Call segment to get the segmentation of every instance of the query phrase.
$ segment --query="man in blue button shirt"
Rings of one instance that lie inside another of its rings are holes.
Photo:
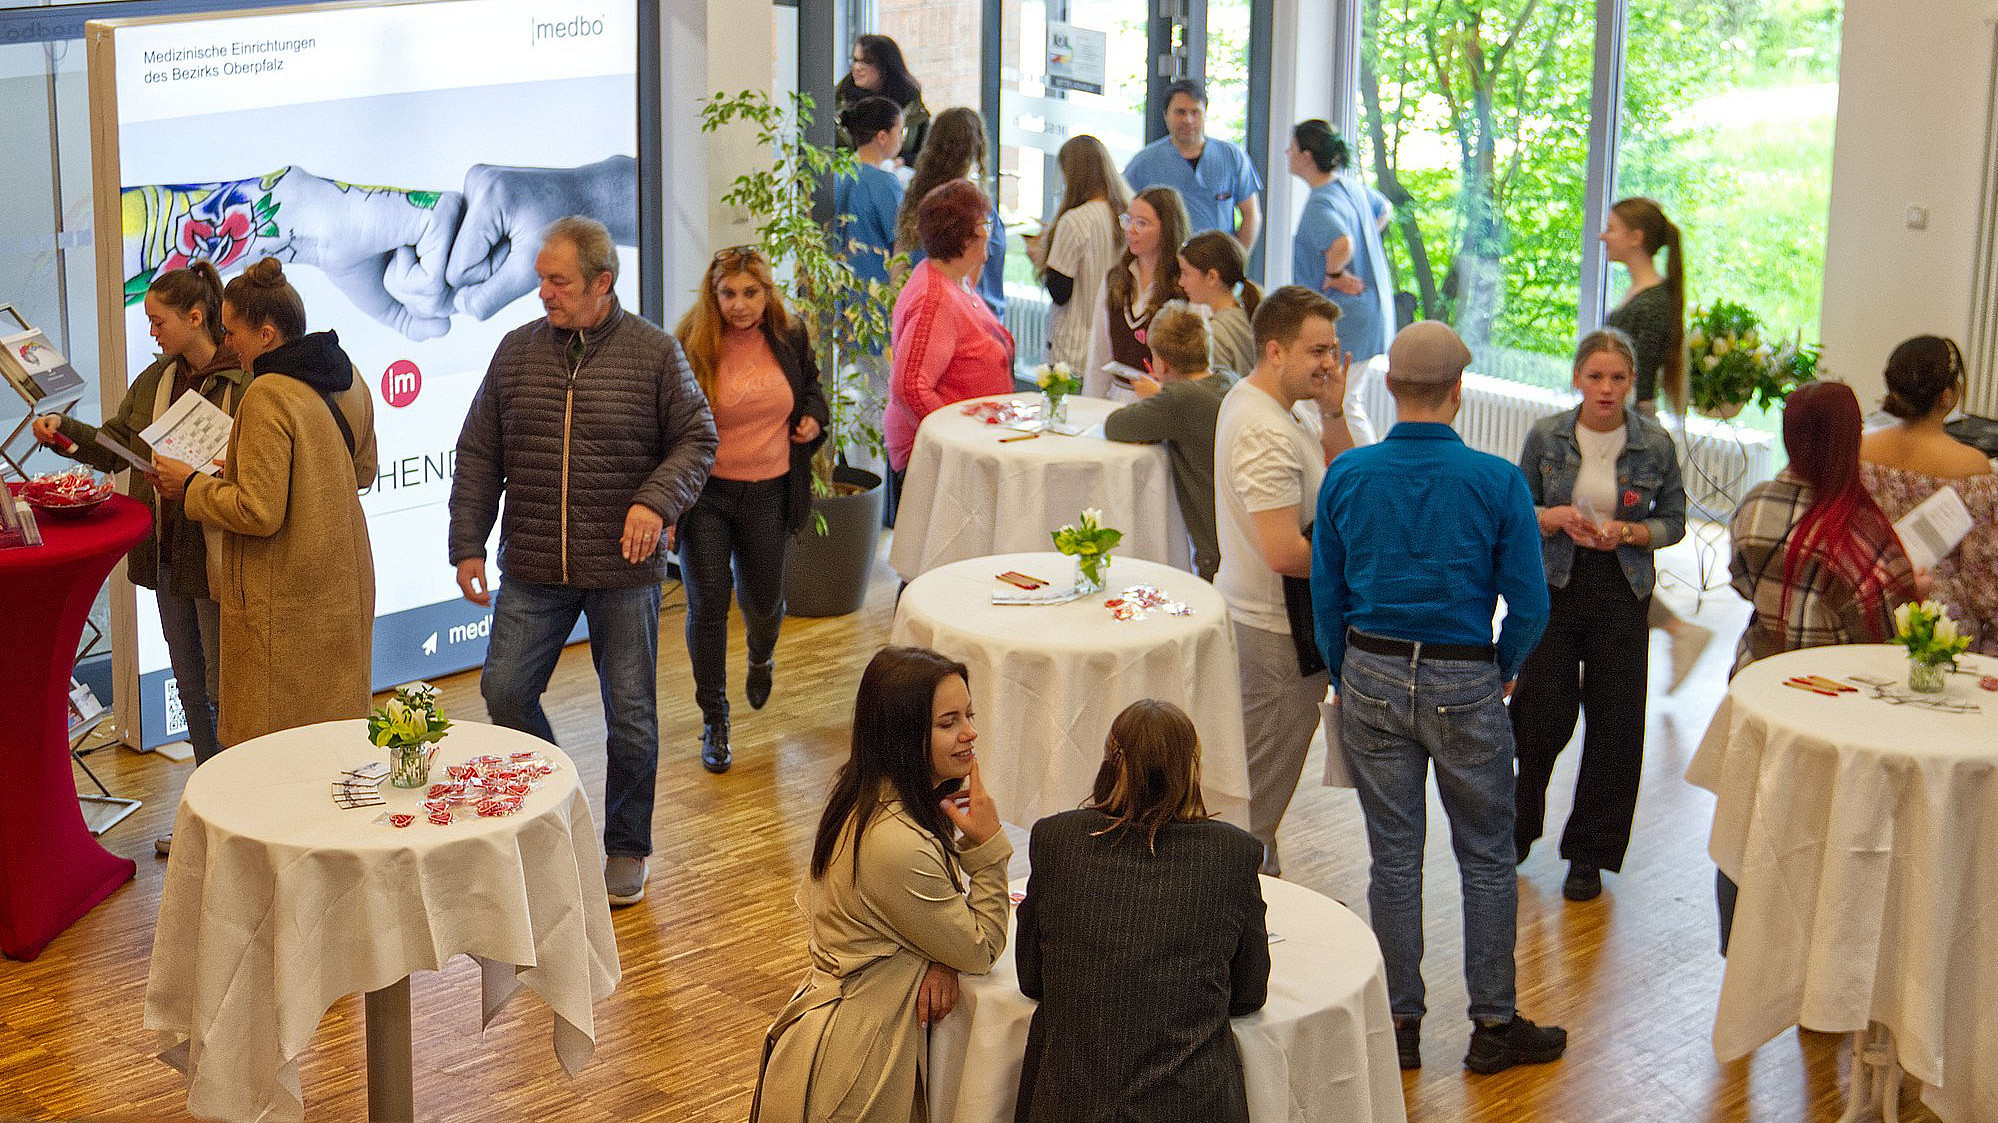
[[[1190,219],[1188,235],[1211,229],[1233,234],[1245,249],[1252,249],[1262,227],[1259,196],[1263,184],[1247,153],[1235,143],[1204,137],[1204,121],[1207,99],[1200,81],[1181,78],[1167,87],[1165,117],[1169,135],[1142,148],[1125,167],[1124,176],[1134,194],[1153,186],[1169,186],[1180,192]]]
[[[1557,1059],[1565,1049],[1566,1031],[1520,1018],[1515,1007],[1516,882],[1514,844],[1514,744],[1504,700],[1522,663],[1546,625],[1549,609],[1537,522],[1526,482],[1515,465],[1468,448],[1450,426],[1461,404],[1461,376],[1472,355],[1449,326],[1427,320],[1400,331],[1389,348],[1387,381],[1400,419],[1382,443],[1350,451],[1331,464],[1319,493],[1311,579],[1316,635],[1337,692],[1338,733],[1366,819],[1371,858],[1370,918],[1383,952],[1401,1067],[1420,1067],[1419,1026],[1423,1013],[1421,888],[1428,770],[1432,760],[1462,875],[1465,975],[1474,1027],[1465,1066],[1480,1074]],[[1490,626],[1501,595],[1508,609],[1495,645]]]

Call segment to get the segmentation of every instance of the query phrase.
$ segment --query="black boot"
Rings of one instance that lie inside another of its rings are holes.
[[[702,740],[701,758],[704,768],[712,773],[720,774],[728,770],[732,761],[729,743],[729,725],[725,722],[705,724]]]
[[[771,694],[773,683],[774,660],[761,663],[752,662],[748,665],[745,682],[746,697],[753,709],[760,710],[765,706]]]

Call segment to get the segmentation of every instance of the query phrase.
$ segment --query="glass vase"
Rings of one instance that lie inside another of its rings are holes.
[[[1916,693],[1941,693],[1945,690],[1946,678],[1950,665],[1946,662],[1931,663],[1909,658],[1909,688]]]
[[[1068,419],[1068,395],[1043,392],[1042,414],[1043,422],[1050,425],[1057,424],[1066,424]]]
[[[1081,595],[1090,595],[1103,591],[1112,559],[1110,554],[1078,555],[1074,556],[1076,564],[1075,589]]]
[[[429,782],[430,752],[425,744],[393,744],[388,747],[391,759],[390,781],[393,786],[408,789],[425,787]]]

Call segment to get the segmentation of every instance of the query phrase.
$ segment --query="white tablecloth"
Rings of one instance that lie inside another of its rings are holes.
[[[1089,795],[1112,721],[1127,705],[1147,697],[1173,702],[1191,716],[1201,739],[1203,788],[1208,809],[1237,825],[1246,825],[1248,790],[1236,654],[1226,606],[1214,588],[1191,573],[1144,560],[1115,556],[1103,592],[1055,606],[994,606],[991,592],[1013,590],[993,576],[1010,568],[1066,587],[1073,582],[1074,560],[1051,551],[977,558],[925,572],[907,587],[897,607],[891,642],[929,647],[967,664],[977,720],[981,777],[1006,821],[1030,825],[1043,816],[1076,807]],[[1103,602],[1136,584],[1151,584],[1194,609],[1191,616],[1174,617],[1155,609],[1143,620],[1115,620]]]
[[[1891,682],[1890,696],[1908,698],[1905,652],[1887,644],[1803,649],[1754,662],[1735,677],[1686,775],[1717,796],[1709,854],[1741,888],[1714,1033],[1715,1055],[1724,1062],[1744,1056],[1793,1024],[1828,1032],[1855,1032],[1876,1021],[1892,1030],[1901,1066],[1926,1085],[1922,1098],[1939,1118],[1956,1123],[1998,1119],[1998,907],[1998,694],[1978,689],[1977,676],[1998,673],[1998,660],[1966,655],[1948,682],[1947,699],[1976,706],[1974,713],[1950,713],[1876,698],[1871,688],[1833,698],[1782,686],[1788,677],[1815,674],[1857,685],[1856,675]]]
[[[1267,877],[1262,879],[1270,932],[1283,938],[1272,944],[1268,1000],[1262,1011],[1233,1019],[1252,1123],[1403,1123],[1405,1111],[1382,958],[1371,930],[1342,905],[1303,887]],[[931,1117],[939,1123],[1009,1123],[1013,1119],[1022,1062],[1035,1003],[1020,993],[1010,932],[1007,950],[987,976],[962,976],[959,1006],[931,1030],[929,1061]]]
[[[1190,547],[1173,489],[1167,455],[1163,445],[1114,442],[1102,437],[1102,421],[1118,406],[1106,400],[1075,396],[1068,399],[1069,424],[1086,427],[1080,437],[1046,433],[1032,439],[1001,443],[1002,438],[1021,434],[965,415],[959,402],[930,413],[920,425],[911,455],[893,537],[889,563],[905,581],[949,562],[1006,552],[1048,549],[1052,531],[1075,522],[1083,508],[1101,508],[1104,525],[1125,532],[1117,554],[1190,568]],[[985,400],[1036,400],[1038,395],[1005,395]]]
[[[368,744],[364,722],[355,719],[282,731],[236,746],[197,769],[185,786],[175,825],[147,987],[144,1025],[161,1033],[162,1057],[188,1073],[190,1114],[223,1120],[302,1119],[298,1059],[330,1004],[345,995],[388,987],[416,970],[437,970],[455,954],[471,954],[483,960],[486,1021],[522,982],[554,1009],[554,1049],[572,1076],[594,1050],[593,1003],[610,995],[621,976],[603,883],[597,833],[572,763],[556,747],[517,731],[459,722],[441,743],[432,774],[475,755],[533,751],[561,765],[512,817],[466,817],[448,827],[430,825],[415,806],[426,792],[382,786],[389,808],[338,809],[328,794],[339,771],[387,756]],[[402,830],[373,822],[385,810],[418,810],[418,821]]]

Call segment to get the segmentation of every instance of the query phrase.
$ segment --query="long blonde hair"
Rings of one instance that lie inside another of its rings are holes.
[[[727,325],[719,307],[718,288],[729,277],[746,273],[763,286],[767,295],[762,324],[773,336],[782,339],[792,331],[792,319],[775,284],[769,262],[757,247],[744,245],[726,248],[715,255],[704,275],[699,298],[683,317],[675,331],[703,392],[712,399],[721,350],[721,340]]]

